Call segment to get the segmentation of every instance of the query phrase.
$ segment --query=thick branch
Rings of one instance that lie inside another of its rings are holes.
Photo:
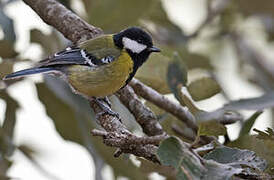
[[[138,145],[145,145],[149,144],[154,145],[159,145],[160,142],[164,139],[168,137],[167,135],[161,135],[146,137],[138,137],[134,135],[130,134],[119,134],[115,132],[107,132],[99,130],[94,129],[93,131],[92,129],[92,134],[95,136],[100,136],[105,138],[106,140],[104,141],[108,141],[111,146],[114,146],[120,148],[125,146],[129,146],[133,144]]]
[[[150,136],[163,134],[164,132],[156,117],[154,113],[140,101],[134,91],[130,86],[127,86],[117,92],[116,94],[119,98],[120,100],[129,110],[135,117],[137,122],[139,123],[143,130],[146,135]]]
[[[133,79],[130,83],[130,84],[136,93],[145,99],[153,103],[159,107],[163,109],[177,117],[177,118],[181,120],[189,127],[196,131],[197,131],[197,126],[194,121],[195,121],[194,118],[190,112],[185,108],[184,108],[180,105],[171,101],[170,100],[153,89],[145,85],[139,81],[135,79]]]
[[[50,25],[54,27],[60,32],[68,39],[75,43],[76,43],[89,39],[93,38],[98,35],[103,33],[101,29],[96,27],[92,26],[84,21],[78,16],[69,10],[61,4],[58,2],[54,0],[22,0],[27,4],[39,15],[43,21]]]
[[[126,128],[120,121],[121,120],[116,117],[108,114],[102,114],[102,115],[98,117],[98,122],[101,126],[103,128],[107,131],[107,134],[102,133],[104,132],[96,133],[99,131],[93,131],[94,135],[99,135],[103,137],[104,139],[104,143],[109,146],[115,147],[119,147],[120,149],[123,153],[130,153],[140,157],[143,157],[154,162],[158,162],[157,158],[155,154],[157,147],[153,145],[149,144],[146,145],[133,143],[130,144],[124,143],[127,138],[127,137],[131,139],[139,139],[129,131]],[[95,101],[91,99],[90,101],[90,105],[96,114],[98,114],[102,113],[102,109],[97,105]],[[124,141],[120,143],[121,137],[123,137]]]

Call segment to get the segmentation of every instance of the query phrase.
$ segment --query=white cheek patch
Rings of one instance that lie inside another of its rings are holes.
[[[137,41],[129,39],[130,38],[124,37],[122,40],[123,44],[126,49],[130,49],[133,53],[139,53],[143,51],[143,50],[147,48],[147,46],[143,44],[137,42]]]

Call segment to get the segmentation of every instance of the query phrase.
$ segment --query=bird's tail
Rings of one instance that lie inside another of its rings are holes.
[[[49,73],[57,70],[54,69],[49,67],[35,67],[33,68],[27,69],[19,71],[6,75],[3,79],[4,80],[14,79],[22,77],[29,75],[41,73]]]

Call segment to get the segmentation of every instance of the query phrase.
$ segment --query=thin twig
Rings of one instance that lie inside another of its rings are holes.
[[[138,80],[137,79],[133,79],[130,83],[130,84],[136,93],[145,99],[153,103],[159,107],[165,110],[173,115],[182,121],[189,127],[195,131],[197,131],[197,125],[195,124],[195,120],[191,113],[187,110],[188,109],[181,106],[181,105],[174,102],[173,102],[153,89],[145,85]]]
[[[90,132],[95,136],[100,136],[107,140],[111,146],[118,147],[129,146],[132,144],[136,144],[145,145],[150,144],[155,145],[159,145],[160,142],[168,137],[167,135],[161,135],[146,137],[138,137],[132,134],[121,134],[114,132],[108,132],[95,129]]]

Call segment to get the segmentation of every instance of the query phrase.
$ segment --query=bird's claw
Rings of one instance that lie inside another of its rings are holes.
[[[115,117],[119,119],[120,119],[120,117],[118,113],[111,110],[109,111],[108,109],[107,111],[103,111],[99,113],[96,114],[96,118],[97,120],[100,116],[107,115],[107,114]]]
[[[108,97],[104,97],[102,100],[111,108],[112,105],[111,104],[110,99],[109,101]]]
[[[108,114],[113,116],[117,118],[121,121],[120,118],[119,114],[116,112],[112,111],[110,107],[111,107],[111,104],[107,97],[103,98],[97,99],[95,99],[97,103],[101,108],[103,111],[99,113],[96,114],[96,119],[97,119],[101,116]],[[105,102],[106,104],[103,103]]]

